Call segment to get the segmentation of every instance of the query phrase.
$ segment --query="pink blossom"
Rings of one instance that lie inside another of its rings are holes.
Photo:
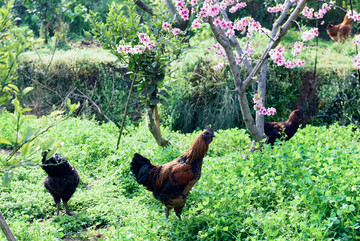
[[[223,30],[224,29],[228,28],[227,22],[224,20],[222,20],[220,24],[220,26]]]
[[[200,27],[200,24],[198,19],[195,19],[192,24],[192,27],[195,28],[195,29]]]
[[[280,4],[274,7],[270,7],[266,10],[270,13],[283,12],[284,10],[284,5],[282,4]]]
[[[185,3],[184,1],[177,1],[176,3],[176,7],[179,7],[177,8],[182,7],[186,4]]]
[[[211,6],[210,6],[208,10],[207,15],[213,17],[217,16],[219,14],[220,8],[218,5],[213,5]]]
[[[230,14],[231,13],[235,13],[238,9],[246,7],[246,2],[240,2],[242,3],[238,3],[234,6],[229,9]]]
[[[298,66],[303,66],[303,65],[305,62],[304,58],[303,60],[298,59],[294,59],[294,63]]]
[[[284,66],[287,68],[290,68],[291,69],[295,67],[295,63],[291,62],[293,61],[288,60],[288,62],[287,60]]]
[[[259,108],[258,113],[262,115],[266,115],[267,113],[267,112],[266,108],[262,106],[261,108],[260,106],[260,110]]]
[[[357,35],[352,43],[357,44],[355,45],[360,45],[360,35]]]
[[[180,31],[181,30],[177,28],[173,28],[175,29],[172,29],[172,33],[175,35],[178,35]]]
[[[353,60],[353,64],[355,69],[360,69],[360,54],[358,54]]]
[[[217,17],[214,21],[214,24],[217,26],[221,24],[221,20],[218,18]]]
[[[170,31],[170,24],[166,22],[165,23],[164,21],[162,26],[165,30]]]
[[[307,41],[312,39],[316,36],[318,36],[319,32],[318,33],[318,28],[313,28],[308,31],[303,32],[301,36],[301,37],[303,41]]]
[[[347,14],[349,18],[355,21],[360,21],[360,13],[357,13],[354,9],[353,11],[349,11]]]
[[[277,110],[273,107],[271,107],[267,109],[267,115],[274,115],[276,111]]]
[[[197,5],[197,0],[191,0],[191,4],[194,6]]]
[[[294,56],[298,56],[301,52],[303,48],[303,44],[302,42],[298,43],[300,42],[295,42],[294,46],[292,50],[293,51],[291,51]]]

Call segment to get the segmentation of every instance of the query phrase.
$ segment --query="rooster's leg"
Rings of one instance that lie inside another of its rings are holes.
[[[176,214],[176,215],[179,219],[180,221],[181,219],[181,217],[182,207],[180,208],[175,208],[174,210]]]
[[[66,210],[66,214],[70,215],[68,216],[73,216],[74,214],[70,212],[70,211],[67,205],[67,202],[63,202]]]
[[[166,206],[165,209],[165,216],[167,220],[169,216],[169,210]]]
[[[60,209],[59,205],[60,207],[60,202],[56,202],[57,214],[58,217],[59,213],[59,207]]]

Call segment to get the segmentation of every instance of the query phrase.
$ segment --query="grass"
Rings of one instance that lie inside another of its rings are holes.
[[[98,125],[92,121],[78,118],[73,118],[61,123],[45,135],[43,139],[56,139],[65,142],[60,154],[66,154],[68,159],[79,171],[81,183],[69,203],[70,210],[77,212],[77,217],[55,216],[56,209],[53,200],[42,184],[45,174],[38,165],[36,168],[17,168],[12,181],[8,187],[1,187],[0,208],[18,240],[206,240],[321,240],[325,239],[352,240],[360,238],[360,212],[359,160],[360,148],[359,131],[352,126],[343,127],[336,124],[328,127],[318,127],[308,126],[298,131],[293,139],[272,149],[268,147],[251,155],[247,151],[252,142],[245,130],[237,129],[219,130],[204,160],[202,176],[191,192],[180,222],[172,211],[169,220],[164,219],[163,206],[152,195],[136,182],[129,169],[129,163],[134,152],[139,152],[157,164],[167,163],[185,151],[199,132],[186,135],[164,129],[163,134],[173,145],[164,149],[158,147],[144,124],[127,129],[119,150],[115,150],[117,131],[116,127],[110,124]],[[0,130],[1,136],[9,137],[9,123],[6,112],[0,116]],[[33,161],[40,164],[40,154]],[[4,236],[0,232],[0,240],[4,240]],[[32,125],[39,125],[36,120]]]
[[[53,56],[53,49],[45,46],[38,46],[37,48],[27,52],[21,55],[20,60],[25,62],[34,61],[39,61],[40,57],[43,64],[48,64],[53,57],[53,63],[55,64],[59,62],[63,63],[84,62],[84,60],[93,63],[99,63],[114,62],[117,58],[110,53],[109,51],[105,50],[101,47],[81,48],[76,47],[66,50],[57,49]]]

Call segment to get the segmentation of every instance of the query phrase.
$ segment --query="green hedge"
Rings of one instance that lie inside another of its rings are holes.
[[[79,91],[72,91],[77,88],[91,98],[113,120],[120,122],[126,99],[129,91],[130,81],[126,76],[126,70],[115,66],[111,62],[103,63],[90,62],[85,59],[80,61],[55,62],[44,75],[47,66],[30,61],[21,63],[18,70],[17,84],[22,87],[29,86],[35,86],[34,90],[24,101],[34,109],[35,114],[42,115],[50,112],[54,107],[61,105],[66,97],[70,97],[73,102],[80,101],[82,105],[77,114],[89,117],[95,116],[98,121],[104,120],[85,98],[81,97]],[[275,121],[286,120],[291,111],[298,106],[302,106],[305,112],[303,124],[326,125],[337,122],[341,124],[358,123],[360,118],[359,105],[360,99],[359,80],[355,71],[318,69],[315,81],[313,74],[313,69],[306,68],[289,70],[285,68],[270,64],[267,85],[266,106],[274,106],[277,110],[276,116],[266,117],[267,121]],[[170,95],[169,106],[161,106],[161,120],[163,125],[167,126],[172,130],[178,130],[185,133],[191,132],[210,123],[215,129],[225,129],[237,127],[244,127],[237,96],[232,90],[234,86],[229,70],[215,71],[211,67],[215,63],[205,58],[200,58],[194,63],[184,67],[180,74],[176,71],[176,75],[184,75],[182,82],[173,81],[168,83],[172,88]],[[136,121],[141,118],[143,108],[139,100],[140,93],[135,90],[131,102],[128,121]],[[250,99],[254,92],[251,88],[248,94]]]
[[[94,115],[97,120],[101,121],[105,119],[99,114],[90,101],[84,98],[83,94],[89,97],[100,107],[102,111],[113,120],[117,122],[121,121],[125,103],[128,95],[131,82],[126,75],[127,70],[116,66],[109,62],[101,63],[92,62],[85,60],[71,62],[65,62],[55,61],[47,71],[48,66],[44,64],[39,64],[33,61],[23,62],[19,65],[18,72],[18,77],[16,84],[20,87],[33,86],[34,90],[27,95],[24,101],[29,107],[33,108],[33,112],[38,115],[48,114],[53,108],[61,106],[68,97],[74,102],[80,102],[81,106],[78,111],[78,115],[84,115],[91,118]],[[138,94],[135,89],[130,106],[129,114],[132,120],[138,120],[141,116],[141,107],[138,99]]]
[[[266,99],[266,106],[274,106],[277,111],[275,116],[265,117],[269,121],[283,121],[287,119],[292,110],[301,105],[305,112],[304,119],[302,124],[327,125],[337,122],[341,124],[358,123],[360,118],[359,104],[360,100],[359,82],[356,71],[318,69],[314,80],[313,68],[297,68],[290,70],[273,64],[269,64]],[[237,127],[245,128],[241,115],[237,95],[230,91],[234,86],[229,68],[220,73],[212,70],[212,61],[200,58],[193,66],[189,66],[182,71],[191,73],[184,81],[175,85],[172,93],[169,108],[164,108],[163,119],[167,119],[167,124],[173,129],[185,132],[190,132],[207,124],[211,124],[215,129],[225,129]],[[250,87],[249,95],[250,103],[254,92],[254,87]]]

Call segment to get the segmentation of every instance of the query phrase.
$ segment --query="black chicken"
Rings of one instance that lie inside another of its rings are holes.
[[[66,210],[66,214],[71,216],[73,215],[69,210],[67,203],[68,201],[74,193],[79,183],[79,176],[77,170],[64,158],[59,154],[54,154],[50,159],[46,160],[46,158],[48,151],[44,151],[43,156],[41,168],[48,174],[44,181],[44,186],[50,193],[53,197],[56,204],[57,210],[57,215],[59,215],[59,209],[60,201],[62,200],[64,204]]]

